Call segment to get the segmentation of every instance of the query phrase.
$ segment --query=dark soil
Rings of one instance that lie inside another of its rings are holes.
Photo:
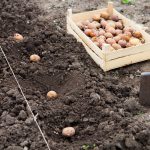
[[[67,34],[66,29],[66,24],[65,13],[68,7],[72,6],[75,12],[97,9],[99,3],[101,8],[107,4],[104,0],[93,0],[95,1],[85,0],[81,1],[79,0],[66,2],[58,0],[51,1],[34,0],[1,0],[0,5],[0,44],[3,48],[30,104],[35,115],[38,113],[38,121],[45,135],[52,150],[86,150],[90,149],[95,150],[150,150],[150,119],[144,120],[140,119],[142,115],[148,113],[148,109],[142,107],[139,103],[139,95],[140,73],[143,71],[150,71],[150,63],[149,61],[125,67],[104,73],[92,60],[86,52],[82,44],[77,42],[73,36]],[[0,53],[0,117],[0,150],[46,150],[47,148],[27,108],[26,104],[8,67],[2,53]],[[150,26],[150,4],[149,0],[137,0],[135,5],[122,5],[119,1],[115,3],[117,9],[130,18],[134,18],[135,21],[142,23],[146,26]],[[73,126],[76,130],[76,134],[71,138],[66,138],[61,135],[62,129],[67,126]],[[49,90],[55,90],[60,96],[54,100],[47,100],[46,95]],[[15,32],[22,34],[25,38],[24,42],[17,43],[13,41],[12,37]],[[37,63],[31,63],[29,60],[30,55],[35,53],[41,56],[41,61]]]

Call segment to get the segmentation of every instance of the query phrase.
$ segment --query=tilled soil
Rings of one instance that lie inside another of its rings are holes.
[[[35,115],[38,114],[38,121],[48,141],[49,145],[52,150],[109,150],[150,150],[150,121],[149,116],[142,120],[142,116],[148,114],[148,110],[139,104],[139,95],[140,73],[143,71],[150,71],[149,61],[125,67],[104,73],[92,60],[86,52],[81,43],[78,43],[73,36],[67,34],[66,29],[66,22],[65,15],[68,7],[73,7],[74,12],[96,9],[106,5],[106,1],[102,0],[65,1],[55,0],[53,2],[49,0],[18,0],[1,0],[0,7],[0,43],[5,52],[29,102]],[[1,52],[0,54],[1,67],[0,70],[0,109],[0,150],[46,150],[47,148],[36,125],[35,124],[30,113],[5,60]],[[137,0],[134,5],[122,5],[119,1],[115,2],[116,8],[125,15],[146,26],[150,26],[150,2],[147,0]],[[71,138],[66,138],[61,135],[62,129],[67,126],[73,126],[76,130],[76,134]],[[15,32],[21,33],[25,38],[24,42],[17,43],[13,41],[12,37]],[[46,99],[46,95],[49,90],[55,90],[59,95],[58,99],[50,100]],[[29,60],[30,55],[35,53],[41,56],[41,61],[37,63],[31,63]]]

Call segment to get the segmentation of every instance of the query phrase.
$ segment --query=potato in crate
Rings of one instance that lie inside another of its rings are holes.
[[[150,59],[150,35],[145,32],[146,27],[142,27],[142,26],[129,19],[128,19],[113,8],[113,3],[108,1],[108,6],[107,8],[91,11],[80,13],[73,14],[71,9],[68,10],[67,19],[67,27],[68,33],[72,34],[79,41],[83,44],[85,48],[88,53],[92,58],[104,71],[108,71],[117,68],[131,64],[143,61]]]

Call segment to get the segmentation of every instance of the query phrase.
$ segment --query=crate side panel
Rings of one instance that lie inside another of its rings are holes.
[[[82,21],[84,21],[93,17],[94,14],[97,14],[107,10],[105,7],[104,9],[102,9],[91,11],[84,12],[80,13],[72,14],[72,20],[76,23]]]
[[[108,61],[122,57],[123,57],[136,54],[149,51],[150,53],[150,43],[146,43],[141,45],[136,46],[123,49],[111,52],[112,53],[107,53],[106,56],[106,61]]]
[[[146,61],[146,60],[150,60],[150,51],[145,52],[141,53],[140,53],[133,55],[120,58],[106,62],[106,69],[107,71],[121,67],[125,66],[139,62]]]
[[[73,35],[77,40],[77,41],[82,43],[85,48],[87,52],[98,66],[100,66],[105,72],[105,62],[94,53],[82,40],[73,30],[68,23],[67,27],[67,31],[68,33]]]

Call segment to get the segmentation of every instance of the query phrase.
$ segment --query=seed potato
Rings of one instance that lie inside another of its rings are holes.
[[[62,130],[62,135],[66,137],[71,137],[75,135],[75,129],[72,127],[67,127]]]

